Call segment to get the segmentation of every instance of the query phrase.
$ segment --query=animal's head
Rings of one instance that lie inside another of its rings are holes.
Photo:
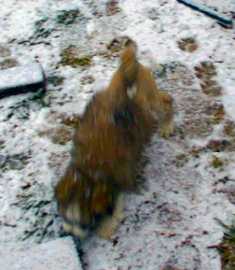
[[[65,231],[79,237],[81,239],[87,236],[90,231],[96,229],[104,219],[112,214],[116,197],[115,191],[109,180],[100,179],[97,182],[95,174],[93,178],[83,176],[71,165],[67,170],[65,174],[59,182],[55,189],[55,195],[57,202],[59,212],[63,219],[64,220],[63,225]]]
[[[132,85],[132,86],[127,88],[127,94],[130,99],[144,112],[146,116],[154,122],[158,123],[160,125],[165,122],[172,121],[173,117],[173,98],[165,91],[159,90],[156,84],[155,79],[150,70],[146,67],[140,64],[139,63],[138,74],[136,80]]]
[[[125,47],[122,53],[121,58],[121,63],[119,71],[126,87],[127,95],[133,102],[147,114],[160,122],[164,121],[173,117],[173,100],[169,94],[164,91],[160,91],[157,86],[155,79],[150,69],[143,65],[138,62],[137,55],[137,46],[135,42],[130,39],[128,39],[125,44]]]

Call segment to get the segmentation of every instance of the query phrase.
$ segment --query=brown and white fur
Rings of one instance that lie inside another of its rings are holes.
[[[137,60],[137,45],[129,38],[121,55],[120,66],[113,76],[107,89],[97,93],[88,105],[74,135],[72,156],[71,161],[65,173],[56,186],[55,193],[59,212],[64,220],[64,229],[69,232],[82,238],[86,236],[90,231],[95,230],[99,236],[108,239],[113,235],[123,217],[123,196],[124,192],[136,190],[136,177],[138,170],[138,166],[144,146],[148,142],[155,131],[159,130],[161,136],[168,137],[173,131],[173,101],[170,95],[163,91],[159,90],[151,71]]]

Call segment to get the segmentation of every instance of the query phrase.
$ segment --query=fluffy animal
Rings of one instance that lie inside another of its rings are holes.
[[[159,130],[161,136],[168,137],[173,131],[173,101],[170,95],[164,91],[159,90],[151,71],[137,61],[137,47],[134,41],[129,39],[126,43],[120,58],[120,66],[114,74],[108,87],[95,95],[88,105],[80,121],[73,139],[73,147],[71,161],[65,173],[58,183],[55,188],[55,195],[58,205],[58,210],[64,221],[64,230],[83,239],[90,231],[95,231],[101,238],[110,239],[116,230],[123,217],[124,193],[130,191],[134,191],[137,185],[136,178],[138,171],[138,166],[143,148],[155,131]]]

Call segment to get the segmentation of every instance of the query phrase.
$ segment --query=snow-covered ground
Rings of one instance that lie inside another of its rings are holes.
[[[229,225],[235,213],[235,41],[234,29],[226,29],[218,25],[215,21],[180,4],[174,0],[125,0],[121,1],[63,0],[10,0],[1,2],[0,17],[0,69],[30,63],[34,60],[39,61],[44,68],[48,79],[48,91],[44,97],[27,94],[0,99],[0,248],[8,247],[14,250],[29,246],[33,243],[45,242],[61,236],[60,221],[57,215],[53,193],[53,187],[63,172],[69,159],[69,151],[71,147],[72,118],[81,113],[94,92],[107,83],[118,64],[118,59],[107,47],[114,38],[128,35],[138,43],[140,61],[150,64],[161,88],[171,93],[175,101],[176,121],[176,130],[174,136],[167,140],[162,139],[156,134],[146,150],[146,164],[143,175],[145,182],[139,194],[127,194],[125,211],[126,218],[111,243],[91,236],[83,245],[83,268],[89,270],[120,270],[135,269],[158,270],[176,269],[181,270],[221,270],[220,259],[217,251],[208,247],[222,241],[223,229],[217,219]],[[223,14],[230,16],[235,9],[235,2],[231,0],[196,0],[200,2],[215,7]],[[64,52],[68,47],[80,58],[86,56],[90,61],[89,65],[72,67],[63,63]],[[195,46],[191,52],[187,51],[187,45],[190,41]]]

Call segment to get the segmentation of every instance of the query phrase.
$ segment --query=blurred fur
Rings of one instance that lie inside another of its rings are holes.
[[[65,230],[82,238],[86,236],[89,231],[94,230],[103,238],[110,238],[115,231],[123,217],[123,192],[135,190],[139,162],[144,145],[149,141],[154,131],[159,129],[161,136],[168,137],[173,131],[173,101],[169,94],[158,89],[153,76],[150,70],[138,62],[136,55],[137,46],[132,40],[128,40],[121,56],[121,62],[107,89],[96,94],[88,105],[77,129],[74,136],[74,144],[71,161],[64,175],[60,180],[55,189],[55,194],[58,204],[58,209],[64,220],[64,226]]]

